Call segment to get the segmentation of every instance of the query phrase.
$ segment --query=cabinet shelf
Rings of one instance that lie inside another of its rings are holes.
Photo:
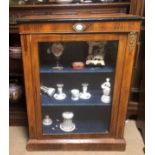
[[[69,92],[66,93],[67,96],[66,99],[60,101],[53,98],[55,97],[52,97],[52,98],[44,94],[41,95],[41,98],[42,102],[41,100],[42,106],[50,107],[48,106],[59,106],[57,107],[64,106],[104,106],[108,107],[106,106],[110,107],[111,106],[111,102],[110,104],[106,104],[102,102],[101,101],[102,90],[101,92],[97,91],[90,91],[91,95],[92,95],[90,99],[86,100],[80,99],[77,101],[73,101],[71,98],[71,93]]]
[[[62,70],[55,70],[51,68],[53,67],[49,66],[42,66],[40,69],[40,73],[50,73],[48,74],[53,73],[113,73],[114,71],[114,67],[111,66],[99,67],[94,68],[96,67],[86,67],[83,69],[77,70],[73,69],[70,67],[66,67]]]

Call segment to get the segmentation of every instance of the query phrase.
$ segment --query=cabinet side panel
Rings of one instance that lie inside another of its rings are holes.
[[[35,116],[34,99],[33,91],[32,74],[31,60],[31,56],[30,43],[31,39],[30,35],[21,35],[22,54],[23,63],[24,75],[25,86],[26,98],[27,108],[27,112],[29,128],[29,137],[31,138],[35,138],[36,136],[35,120]]]
[[[116,133],[116,131],[117,121],[119,105],[120,96],[121,90],[120,92],[121,88],[122,80],[123,69],[124,61],[126,46],[127,38],[125,33],[124,35],[120,35],[119,40],[119,45],[118,49],[119,53],[118,51],[117,61],[115,77],[115,84],[113,98],[112,117],[111,115],[111,133],[112,133],[114,137]]]
[[[126,49],[125,60],[123,72],[122,84],[120,100],[118,116],[117,124],[116,137],[118,138],[122,138],[123,136],[124,129],[126,117],[128,103],[130,90],[131,83],[132,71],[134,70],[132,70],[134,62],[135,50],[136,47],[137,33],[132,33],[132,32],[128,34],[127,48]]]

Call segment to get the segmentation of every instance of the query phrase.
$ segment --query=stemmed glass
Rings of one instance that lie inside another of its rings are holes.
[[[52,46],[51,44],[49,48],[47,48],[47,53],[50,54],[52,53],[55,57],[56,59],[56,66],[52,67],[52,69],[61,70],[63,69],[63,66],[60,65],[59,60],[61,55],[63,54],[64,48],[63,44],[59,42],[56,42],[52,44]]]
[[[64,47],[61,43],[57,42],[59,43],[53,43],[51,47],[51,51],[56,58],[56,66],[52,67],[54,69],[58,70],[62,70],[63,69],[63,65],[62,67],[59,62],[60,58],[60,57],[63,53],[64,49]]]

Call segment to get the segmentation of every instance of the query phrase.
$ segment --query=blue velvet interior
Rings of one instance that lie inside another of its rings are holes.
[[[102,91],[101,86],[101,84],[105,82],[107,77],[109,76],[112,87],[113,90],[114,76],[114,72],[112,73],[101,73],[85,74],[81,73],[77,74],[70,74],[72,73],[64,74],[42,74],[40,75],[41,85],[45,85],[45,86],[57,88],[56,85],[56,84],[63,83],[64,85],[64,92],[69,91],[76,88],[82,91],[82,83],[88,83],[88,91]]]
[[[70,67],[64,67],[64,69],[62,70],[56,70],[52,69],[52,66],[50,65],[42,65],[40,68],[40,73],[50,73],[48,74],[55,73],[61,73],[59,74],[64,73],[85,73],[89,74],[96,73],[113,73],[114,71],[114,66],[110,66],[98,67],[86,67],[82,69],[77,70],[73,69]]]
[[[102,107],[86,107],[88,106],[76,107],[72,106],[68,107],[63,107],[43,107],[42,113],[43,111],[43,116],[47,114],[52,118],[53,122],[53,124],[49,126],[44,126],[43,124],[43,133],[44,135],[59,134],[67,134],[67,133],[61,130],[59,126],[63,119],[62,118],[62,112],[66,111],[70,111],[74,113],[73,123],[74,122],[76,126],[76,129],[69,133],[86,133],[84,134],[91,133],[103,133],[108,132],[109,128],[110,119],[111,107],[112,106]]]
[[[69,91],[65,92],[67,96],[64,100],[57,100],[53,98],[55,97],[50,97],[45,94],[42,94],[41,98],[42,104],[42,106],[110,106],[108,105],[112,103],[106,104],[102,102],[101,101],[102,92],[100,91],[94,91],[90,90],[89,92],[90,92],[92,96],[91,97],[91,98],[87,100],[81,99],[77,100],[79,101],[73,101],[71,98],[71,93]]]

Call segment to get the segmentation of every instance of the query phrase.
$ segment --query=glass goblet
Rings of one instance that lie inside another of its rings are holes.
[[[56,58],[56,66],[52,67],[54,69],[58,70],[62,70],[63,69],[63,65],[62,67],[59,62],[60,58],[60,57],[63,53],[64,49],[64,47],[61,43],[57,42],[59,43],[53,43],[51,49],[51,50],[53,54]]]

